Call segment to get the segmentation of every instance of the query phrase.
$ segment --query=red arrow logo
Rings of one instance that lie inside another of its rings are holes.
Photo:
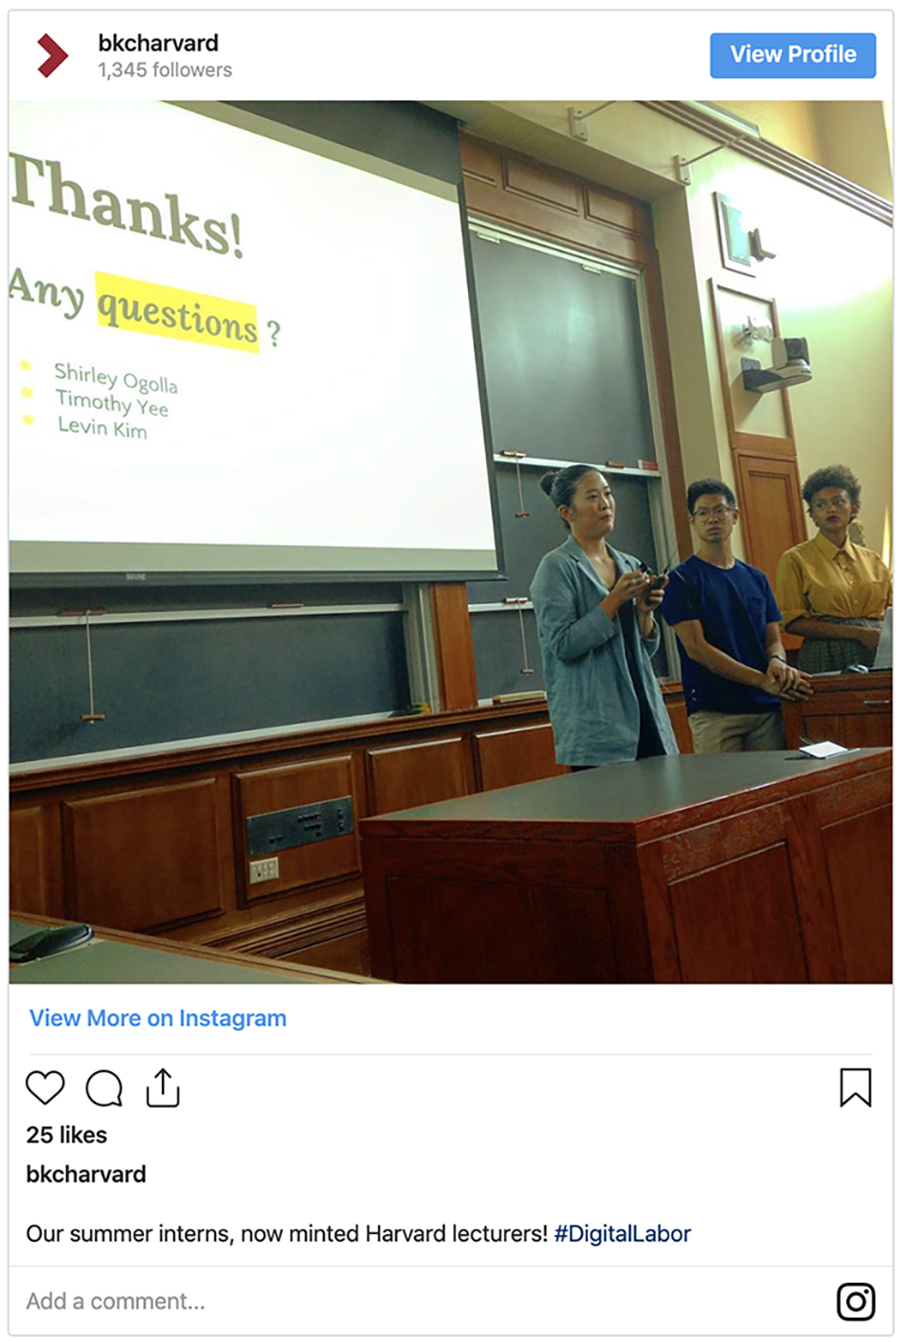
[[[63,50],[49,35],[45,34],[38,43],[48,54],[48,59],[38,68],[41,74],[48,78],[68,57],[68,53]]]

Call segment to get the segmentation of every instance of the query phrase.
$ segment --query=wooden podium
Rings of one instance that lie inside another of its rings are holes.
[[[889,982],[891,978],[891,751],[867,748],[825,763],[782,752],[657,758],[600,768],[361,821],[362,851],[372,970],[377,977],[408,982],[521,982],[796,983]]]
[[[861,747],[890,746],[892,739],[892,671],[874,671],[867,674],[843,674],[835,676],[817,676],[813,678],[814,692],[811,698],[801,702],[781,701],[788,747],[798,747],[804,739],[815,742],[830,740],[847,747]]]

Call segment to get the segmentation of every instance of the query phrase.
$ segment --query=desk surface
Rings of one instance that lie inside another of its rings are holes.
[[[360,822],[372,972],[401,982],[560,983],[878,983],[891,981],[890,749],[866,749],[819,761],[780,752],[658,758],[598,768]]]
[[[886,767],[890,761],[889,749],[858,750],[824,761],[808,759],[793,752],[750,752],[738,754],[665,756],[611,765],[361,820],[361,833],[390,830],[409,834],[419,823],[473,823],[588,821],[600,826],[635,825],[642,821],[688,810],[720,799],[787,783],[797,792],[797,780],[808,779],[811,788]]]
[[[243,955],[217,952],[183,943],[96,928],[94,940],[80,947],[42,960],[9,966],[10,984],[101,984],[112,983],[279,985],[322,983],[368,983],[373,981],[309,966],[282,965]],[[44,927],[59,926],[63,920],[12,916],[10,922],[10,944]]]

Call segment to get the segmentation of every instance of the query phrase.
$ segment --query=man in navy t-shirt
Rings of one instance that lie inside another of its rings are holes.
[[[783,749],[785,744],[779,698],[804,699],[812,693],[810,678],[787,664],[781,639],[780,613],[766,575],[734,557],[730,538],[738,518],[734,493],[721,481],[707,478],[689,485],[688,510],[700,545],[694,555],[671,572],[660,612],[678,636],[685,699],[696,754]]]

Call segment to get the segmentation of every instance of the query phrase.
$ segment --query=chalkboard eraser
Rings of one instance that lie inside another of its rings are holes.
[[[98,617],[106,614],[106,608],[79,608],[77,609],[62,609],[57,612],[57,618],[63,618],[86,617]]]
[[[267,608],[272,610],[287,609],[294,609],[303,608],[306,603],[300,602],[269,602]]]
[[[608,468],[623,469],[626,467],[626,462],[609,460],[605,464]]]
[[[546,692],[541,690],[510,693],[493,696],[492,701],[493,705],[499,705],[529,701],[546,701],[547,697]]]
[[[648,460],[638,459],[638,466],[640,469],[648,471],[659,472],[659,463],[655,460]]]
[[[398,716],[413,716],[430,714],[432,710],[430,703],[425,702],[412,704],[400,712]]]

